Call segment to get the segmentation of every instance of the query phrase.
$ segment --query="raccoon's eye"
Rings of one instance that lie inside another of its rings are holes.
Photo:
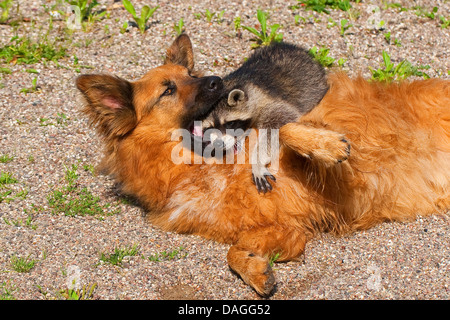
[[[231,129],[231,128],[235,128],[239,125],[239,121],[229,121],[231,122],[227,122],[225,125],[225,127]]]
[[[176,89],[176,87],[174,86],[169,86],[164,92],[161,96],[169,96],[175,93]]]

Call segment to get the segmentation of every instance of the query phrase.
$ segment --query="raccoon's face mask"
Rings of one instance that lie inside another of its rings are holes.
[[[251,118],[246,114],[245,109],[244,101],[246,97],[245,93],[239,89],[233,89],[229,94],[221,99],[218,104],[208,116],[201,122],[199,127],[196,131],[199,136],[201,136],[207,148],[213,148],[217,150],[229,150],[234,149],[235,153],[240,151],[251,123]]]

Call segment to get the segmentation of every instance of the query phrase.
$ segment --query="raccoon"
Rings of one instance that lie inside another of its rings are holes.
[[[323,67],[312,59],[308,52],[304,48],[288,43],[275,43],[268,46],[257,49],[242,66],[223,78],[225,95],[209,115],[202,122],[203,133],[212,128],[220,130],[222,135],[211,136],[210,140],[216,148],[221,146],[223,149],[236,148],[250,128],[269,130],[259,130],[265,134],[259,135],[258,147],[263,150],[258,153],[263,157],[254,155],[257,161],[252,161],[252,178],[259,192],[266,192],[273,189],[268,179],[277,180],[266,167],[269,163],[271,158],[270,142],[270,129],[278,129],[285,124],[297,121],[299,117],[308,112],[321,101],[328,89],[326,73]],[[239,130],[234,132],[233,138],[226,134],[227,129]]]

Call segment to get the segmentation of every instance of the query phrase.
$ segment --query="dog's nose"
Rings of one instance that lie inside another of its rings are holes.
[[[214,76],[209,76],[207,80],[207,89],[210,91],[216,91],[221,90],[222,86],[222,80],[220,77]]]

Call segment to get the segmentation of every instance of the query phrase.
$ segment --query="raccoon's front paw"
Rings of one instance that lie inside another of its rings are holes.
[[[269,181],[269,179],[276,181],[276,178],[270,172],[266,167],[253,166],[252,169],[252,177],[253,181],[256,186],[258,193],[262,193],[261,192],[265,193],[272,190],[273,189],[271,184]]]

